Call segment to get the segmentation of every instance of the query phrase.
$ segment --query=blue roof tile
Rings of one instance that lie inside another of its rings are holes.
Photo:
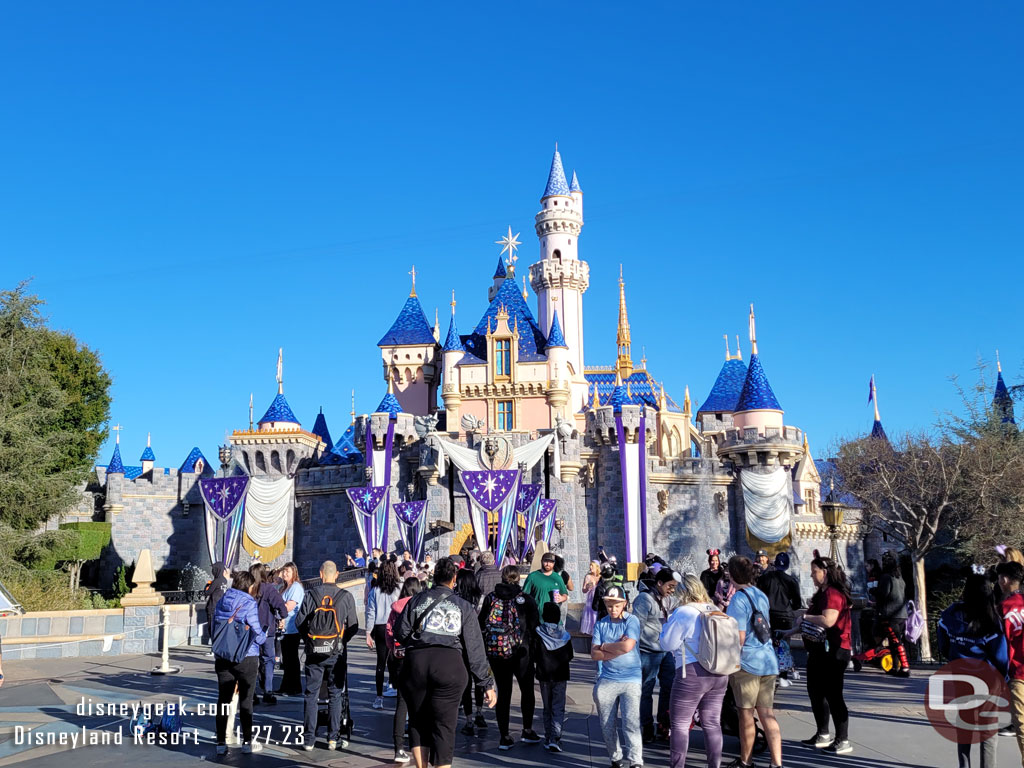
[[[621,383],[615,386],[608,401],[609,404],[613,406],[613,411],[617,413],[622,410],[623,405],[630,405],[634,404],[633,400],[624,383]]]
[[[643,405],[658,409],[661,391],[659,386],[645,369],[633,371],[628,380],[628,393],[632,397],[621,404]],[[593,397],[593,390],[597,389],[599,400],[602,405],[610,403],[616,388],[614,371],[585,373],[585,379],[590,385],[590,392],[588,396],[588,406]],[[682,409],[670,396],[666,395],[666,410],[670,412],[681,413]],[[624,393],[627,389],[624,385],[623,389]]]
[[[325,442],[325,453],[332,450],[334,445],[324,416],[321,408],[315,420],[312,433],[320,437]]]
[[[393,418],[403,411],[396,397],[393,393],[388,392],[384,397],[374,412],[377,413],[388,413]]]
[[[997,380],[992,404],[997,416],[1003,424],[1015,424],[1014,406],[1012,398],[1005,384],[1001,370],[997,374]]]
[[[571,181],[569,187],[570,192],[577,192],[582,193],[582,190],[578,180],[575,170],[573,172]]]
[[[363,463],[363,455],[356,447],[354,443],[354,426],[350,425],[332,449],[324,453],[320,460],[320,465],[342,465]]]
[[[140,461],[155,461],[155,455],[151,447],[147,446],[140,458]]]
[[[546,340],[514,280],[509,278],[504,280],[472,334],[462,338],[467,354],[458,365],[477,364],[487,359],[487,348],[486,335],[489,322],[492,329],[497,325],[495,317],[503,306],[509,315],[508,324],[510,329],[517,326],[519,334],[518,357],[519,362],[536,362],[546,360],[545,350]]]
[[[553,157],[546,187],[542,199],[554,195],[569,195],[570,191],[566,179],[560,155],[556,147]]]
[[[300,424],[299,420],[295,416],[286,399],[283,393],[279,393],[272,402],[270,406],[258,423],[259,425],[272,422],[286,422]]]
[[[870,435],[871,438],[880,439],[888,442],[888,438],[880,420],[875,420]]]
[[[380,347],[397,345],[436,344],[432,328],[429,324],[417,296],[409,296],[402,309],[391,327],[378,343]]]
[[[196,464],[201,460],[203,463],[203,472],[212,471],[212,467],[198,447],[194,447],[189,454],[179,469],[180,472],[196,472]]]
[[[732,359],[725,362],[708,396],[702,405],[698,408],[698,412],[734,412],[739,401],[747,375],[747,366],[742,360]]]
[[[507,272],[505,264],[501,256],[499,255],[496,269],[493,278],[495,279],[500,278],[504,278],[507,276]]]
[[[130,480],[136,479],[141,476],[143,472],[141,466],[124,466],[124,473],[125,479]]]
[[[774,394],[761,365],[757,353],[751,355],[746,377],[739,399],[736,405],[736,411],[742,411],[762,409],[775,410],[783,410]]]
[[[547,348],[557,347],[568,348],[558,319],[557,310],[554,310],[550,333],[547,342]]]
[[[447,336],[442,350],[446,352],[452,351],[459,352],[465,352],[465,347],[459,334],[457,329],[454,311],[453,310]]]
[[[107,467],[107,474],[120,473],[125,473],[125,469],[123,464],[119,447],[119,444],[115,444],[114,452],[110,461]]]

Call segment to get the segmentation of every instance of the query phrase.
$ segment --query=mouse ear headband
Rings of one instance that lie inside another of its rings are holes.
[[[718,549],[710,549],[706,550],[708,556],[720,555],[720,550]]]

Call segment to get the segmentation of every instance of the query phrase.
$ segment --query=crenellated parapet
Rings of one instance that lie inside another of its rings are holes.
[[[559,289],[571,289],[582,293],[586,291],[589,285],[589,266],[587,262],[575,259],[571,260],[557,261],[546,259],[531,265],[529,269],[531,286],[538,294],[546,290]]]
[[[752,427],[727,429],[713,435],[717,454],[720,458],[729,460],[739,467],[770,466],[792,466],[804,456],[803,431],[798,428],[789,426],[769,427],[764,428]]]
[[[356,444],[361,450],[365,449],[368,437],[372,440],[373,447],[378,450],[383,449],[387,436],[391,414],[381,412],[357,417],[354,430],[354,439]],[[394,445],[395,449],[414,443],[418,438],[415,426],[415,418],[413,414],[401,412],[395,416]]]
[[[652,408],[634,405],[623,405],[617,414],[613,405],[599,407],[587,412],[586,421],[586,433],[589,438],[600,445],[618,445],[618,425],[616,417],[621,415],[621,422],[626,442],[633,443],[637,442],[640,428],[641,417],[645,416],[649,419],[645,425],[645,438],[648,443],[653,439],[655,426],[654,418],[657,412]]]

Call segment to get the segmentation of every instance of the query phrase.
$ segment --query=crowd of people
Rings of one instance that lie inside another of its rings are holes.
[[[364,606],[358,610],[351,593],[337,586],[339,570],[332,560],[321,564],[319,584],[305,589],[294,562],[272,571],[263,563],[232,573],[217,563],[208,603],[220,703],[236,701],[244,752],[261,750],[251,738],[253,703],[275,704],[274,671],[278,663],[283,673],[276,694],[304,696],[305,750],[315,748],[319,709],[327,702],[327,749],[347,745],[346,723],[351,723],[347,686],[347,646],[361,626],[375,658],[375,710],[394,698],[393,741],[397,764],[450,766],[461,712],[465,735],[481,735],[488,727],[486,708],[494,708],[501,751],[522,742],[560,753],[574,642],[565,625],[566,605],[575,587],[562,559],[549,551],[525,580],[518,565],[497,566],[491,551],[415,564],[409,556],[356,552],[347,565],[367,568]],[[637,768],[644,763],[644,748],[661,741],[669,746],[671,768],[684,768],[692,727],[702,729],[709,768],[721,768],[723,731],[739,737],[739,754],[727,768],[749,768],[759,738],[768,751],[772,768],[782,768],[782,733],[774,712],[776,690],[798,677],[788,640],[799,633],[805,651],[807,692],[816,728],[802,743],[831,755],[852,753],[843,683],[854,651],[851,586],[841,565],[816,553],[809,567],[814,590],[805,602],[786,553],[757,552],[753,560],[710,549],[703,573],[680,573],[654,554],[647,557],[636,581],[628,581],[613,557],[599,551],[579,586],[584,600],[579,634],[590,636],[590,656],[598,665],[593,697],[612,768]],[[1002,563],[967,579],[961,600],[944,611],[938,625],[938,644],[945,658],[983,659],[1009,678],[1014,725],[1009,729],[1024,753],[1024,615],[1024,555],[1014,548],[1000,548]],[[889,552],[867,570],[871,621],[861,632],[865,642],[887,646],[897,674],[908,675],[906,587],[896,558]],[[231,659],[218,653],[218,638],[234,620],[253,628]],[[227,720],[218,710],[217,753],[226,753]],[[982,742],[983,765],[995,765],[996,738]],[[521,731],[511,731],[512,701],[517,688]],[[958,746],[960,765],[970,765],[970,745]],[[535,686],[540,689],[542,714],[538,718]],[[305,649],[304,674],[298,653]]]

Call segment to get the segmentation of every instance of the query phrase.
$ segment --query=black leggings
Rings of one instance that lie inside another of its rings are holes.
[[[301,665],[299,656],[300,634],[286,634],[282,639],[282,679],[279,691],[287,695],[301,695],[303,691],[301,672]]]
[[[518,681],[520,692],[520,702],[523,730],[532,730],[535,707],[534,665],[526,648],[521,648],[511,659],[488,658],[495,681],[497,690],[496,717],[501,737],[508,736],[513,682],[513,678]]]
[[[225,744],[228,719],[228,707],[234,695],[236,684],[238,688],[238,712],[243,743],[249,743],[251,739],[253,716],[253,699],[258,671],[259,656],[247,656],[243,661],[236,664],[220,657],[215,659],[215,667],[218,683],[218,703],[215,720],[216,726],[216,741],[219,746]]]
[[[408,706],[410,714],[409,740],[411,748],[428,750],[427,760],[435,766],[446,766],[452,763],[459,704],[469,676],[460,650],[446,647],[428,646],[408,650],[402,668],[401,693]]]
[[[819,735],[828,733],[830,714],[835,725],[836,739],[841,740],[848,738],[849,712],[843,696],[844,677],[847,664],[850,658],[850,651],[841,649],[828,652],[821,650],[809,650],[807,662],[807,688]]]
[[[484,695],[484,691],[478,688],[470,681],[465,688],[462,698],[462,707],[466,718],[469,719],[473,717],[474,709],[473,705],[474,697],[474,688],[475,690],[475,698],[478,711],[483,707]]]
[[[396,752],[404,748],[406,720],[408,715],[408,707],[400,686],[398,686],[404,659],[391,654],[388,662],[390,679],[397,689],[396,704],[393,726],[393,738],[394,748]]]
[[[378,697],[383,695],[383,687],[385,672],[389,655],[389,651],[386,640],[386,624],[375,624],[371,632],[371,636],[375,644],[376,658],[375,680],[376,684],[376,694]],[[391,684],[394,685],[394,679]]]

